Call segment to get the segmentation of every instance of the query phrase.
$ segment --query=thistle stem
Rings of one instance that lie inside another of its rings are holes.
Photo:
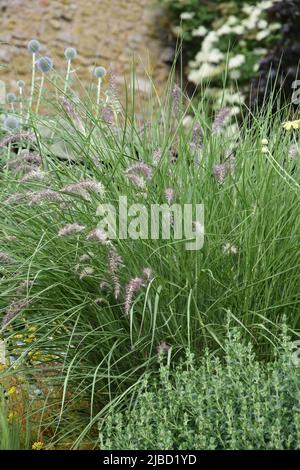
[[[36,114],[37,114],[39,110],[40,104],[42,93],[43,88],[44,84],[45,74],[43,73],[41,78],[41,82],[40,85],[38,98],[36,108]]]
[[[64,91],[64,93],[65,95],[68,87],[69,78],[70,76],[71,66],[71,61],[69,58],[67,66],[67,70],[65,80]]]
[[[101,89],[101,78],[98,78],[97,94],[96,107],[96,118],[98,118],[99,112],[100,99]]]
[[[28,108],[27,117],[26,121],[28,121],[30,114],[31,109],[32,107],[34,91],[35,83],[35,71],[36,65],[35,63],[36,59],[36,55],[34,52],[32,55],[32,73],[31,88],[29,101]]]

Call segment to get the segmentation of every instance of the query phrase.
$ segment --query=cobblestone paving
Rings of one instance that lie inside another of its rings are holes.
[[[130,58],[134,52],[137,64],[137,75],[141,77],[139,86],[146,94],[150,84],[145,77],[144,68],[153,75],[158,88],[161,89],[166,79],[169,69],[167,63],[172,55],[172,49],[167,46],[168,42],[166,19],[155,0],[0,0],[0,78],[11,84],[9,88],[13,90],[16,79],[23,79],[28,82],[30,71],[30,59],[26,47],[27,40],[37,37],[43,45],[42,53],[51,56],[59,66],[63,64],[63,52],[66,47],[71,45],[77,48],[79,54],[74,65],[81,80],[90,82],[93,65],[101,65],[113,69],[119,81],[123,81],[124,74],[128,76],[130,68]]]

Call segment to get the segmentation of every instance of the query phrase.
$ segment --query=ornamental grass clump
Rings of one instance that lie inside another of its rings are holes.
[[[77,448],[89,438],[95,446],[95,426],[116,401],[130,401],[133,388],[146,371],[155,374],[157,370],[157,351],[167,351],[169,359],[176,361],[187,348],[199,358],[206,349],[220,352],[224,347],[227,311],[234,323],[241,325],[244,339],[254,339],[259,358],[270,360],[273,354],[272,343],[277,344],[283,316],[296,340],[300,325],[299,267],[300,263],[299,238],[299,154],[289,158],[290,145],[299,143],[298,129],[281,126],[290,118],[283,109],[274,116],[269,112],[273,104],[254,119],[245,119],[232,134],[220,117],[217,124],[221,132],[212,132],[216,115],[202,102],[194,106],[182,93],[177,114],[171,110],[172,76],[164,94],[155,102],[156,93],[141,103],[135,91],[133,75],[126,108],[117,113],[112,96],[115,92],[112,86],[109,94],[101,93],[98,116],[103,116],[109,107],[114,120],[95,117],[96,96],[81,93],[68,84],[68,96],[63,97],[57,70],[52,69],[37,112],[34,106],[26,123],[14,115],[21,128],[4,128],[0,148],[1,178],[0,205],[0,252],[8,254],[14,262],[0,264],[0,302],[1,340],[7,342],[9,356],[16,358],[17,366],[29,372],[36,366],[32,357],[55,355],[48,363],[42,378],[47,389],[63,390],[59,400],[59,410],[50,408],[45,425],[51,429],[48,445],[62,444],[66,436],[73,436],[72,447]],[[38,328],[38,338],[21,351],[13,349],[10,339],[15,330],[23,328],[24,324]],[[34,281],[31,288],[17,296],[18,285],[30,280]],[[205,239],[202,249],[189,249],[197,235]],[[175,203],[182,211],[181,232],[173,208]],[[204,221],[196,217],[197,204],[204,204]],[[268,136],[268,153],[262,155],[262,139]],[[13,155],[6,156],[9,140]],[[189,115],[191,127],[183,125]]]

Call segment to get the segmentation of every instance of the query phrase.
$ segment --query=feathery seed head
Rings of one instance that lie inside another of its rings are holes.
[[[63,237],[61,236],[66,236],[76,234],[80,232],[85,229],[85,226],[81,225],[77,223],[72,223],[74,224],[68,224],[61,228],[58,232],[58,236]]]
[[[174,199],[175,194],[175,190],[172,188],[166,188],[164,192],[165,192],[165,196],[168,204],[171,205]]]
[[[106,232],[103,229],[99,228],[95,228],[87,235],[86,239],[89,241],[98,241],[103,244],[108,244],[108,236]]]
[[[219,133],[220,132],[224,129],[227,119],[229,116],[231,112],[231,109],[229,107],[225,107],[223,108],[222,108],[216,113],[214,122],[212,127],[212,131],[215,133]]]

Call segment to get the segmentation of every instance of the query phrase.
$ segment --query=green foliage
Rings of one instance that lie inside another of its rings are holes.
[[[224,361],[208,352],[200,358],[188,353],[186,361],[176,368],[168,367],[161,362],[159,377],[156,381],[145,379],[137,392],[136,399],[121,413],[113,409],[108,417],[100,423],[100,446],[101,450],[146,449],[179,450],[214,449],[300,449],[300,369],[291,363],[291,345],[283,338],[283,344],[273,363],[266,364],[258,362],[250,344],[244,345],[237,330],[231,327],[225,345],[225,354]]]

